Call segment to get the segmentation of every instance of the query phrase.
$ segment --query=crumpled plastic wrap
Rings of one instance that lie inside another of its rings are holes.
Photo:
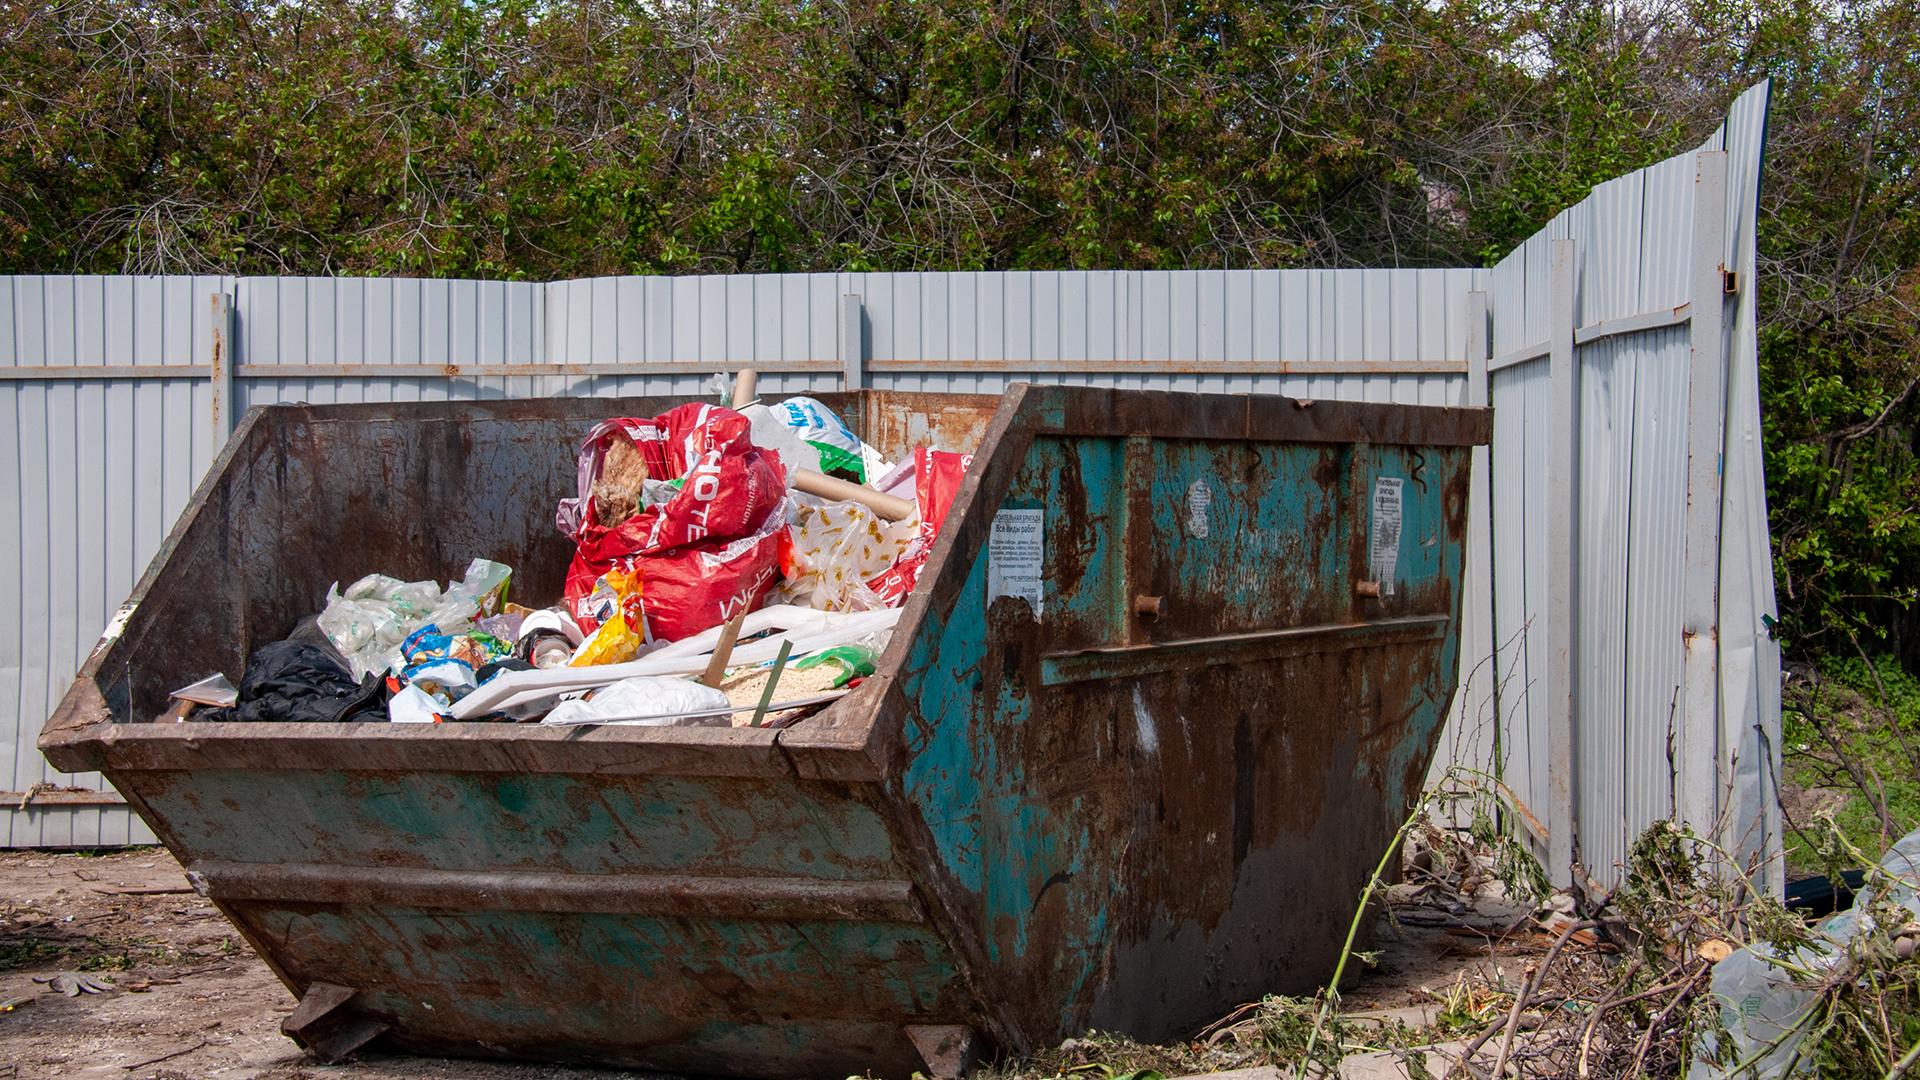
[[[402,643],[419,628],[434,623],[442,634],[454,635],[466,631],[477,618],[497,612],[512,572],[508,566],[489,560],[473,559],[463,580],[443,590],[435,581],[404,582],[383,574],[369,574],[340,591],[336,585],[328,589],[326,606],[316,622],[331,643],[347,659],[356,680],[374,672],[398,671],[403,662]]]
[[[1704,1080],[1769,1080],[1812,1071],[1812,1063],[1800,1045],[1814,1024],[1809,1013],[1816,1003],[1817,991],[1801,984],[1806,980],[1774,961],[1775,951],[1763,942],[1735,951],[1715,967],[1709,991],[1718,1004],[1731,1046],[1730,1064],[1716,1062],[1718,1041],[1711,1033],[1696,1043],[1694,1063],[1687,1076]],[[1794,967],[1826,974],[1845,962],[1853,939],[1871,924],[1876,888],[1872,882],[1857,892],[1853,907],[1822,922],[1813,943],[1783,959]],[[1920,880],[1920,830],[1914,830],[1890,848],[1881,861],[1880,868],[1894,879],[1886,899],[1920,919],[1920,896],[1912,885]]]

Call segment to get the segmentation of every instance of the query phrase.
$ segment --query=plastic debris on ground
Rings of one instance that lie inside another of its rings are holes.
[[[1877,882],[1871,881],[1856,894],[1854,906],[1824,921],[1811,944],[1782,957],[1764,943],[1752,944],[1733,952],[1715,966],[1710,987],[1732,1046],[1733,1069],[1716,1062],[1718,1043],[1710,1034],[1701,1040],[1690,1075],[1705,1080],[1769,1080],[1813,1070],[1813,1063],[1801,1054],[1801,1044],[1817,1023],[1813,1007],[1820,995],[1805,972],[1824,977],[1838,972],[1847,961],[1852,940],[1873,925]],[[1920,830],[1914,830],[1889,848],[1879,865],[1890,885],[1884,902],[1905,910],[1907,920],[1920,919],[1920,898],[1914,886],[1920,882]]]
[[[57,993],[67,997],[77,997],[83,994],[102,994],[114,991],[117,987],[112,978],[100,976],[84,972],[63,971],[51,976],[33,976],[32,982],[47,986],[47,993]]]

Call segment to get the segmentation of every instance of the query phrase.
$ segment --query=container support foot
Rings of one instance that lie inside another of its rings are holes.
[[[353,988],[322,982],[311,983],[294,1010],[281,1024],[282,1032],[323,1062],[331,1064],[344,1059],[386,1031],[388,1024],[355,1013],[346,1007],[358,992]]]
[[[923,1061],[932,1080],[960,1080],[975,1066],[980,1042],[971,1028],[960,1025],[907,1025],[904,1029]]]

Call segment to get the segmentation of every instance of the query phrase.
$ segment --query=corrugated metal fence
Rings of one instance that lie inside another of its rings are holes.
[[[1539,257],[1533,241],[1494,271],[1446,270],[745,275],[690,278],[612,278],[542,284],[374,279],[17,277],[0,279],[0,416],[14,416],[17,438],[0,442],[0,483],[13,484],[15,560],[0,569],[0,726],[0,800],[0,845],[89,847],[150,839],[113,795],[42,790],[22,809],[22,796],[42,787],[100,789],[98,777],[50,774],[32,742],[59,695],[177,516],[239,411],[263,403],[586,395],[692,395],[716,372],[754,365],[768,394],[857,385],[937,391],[994,391],[1017,379],[1437,404],[1487,399],[1487,357],[1544,337],[1546,324],[1523,292],[1531,278],[1509,269]],[[1477,486],[1464,653],[1473,670],[1537,605],[1493,607],[1500,574],[1529,573],[1546,540],[1528,528],[1525,497],[1545,483],[1518,460],[1535,452],[1517,411],[1495,434],[1514,448]],[[1529,741],[1546,726],[1529,678],[1499,699],[1498,714],[1515,717],[1512,733],[1494,739],[1492,679],[1477,675],[1459,705],[1468,715],[1450,746],[1456,760],[1491,765],[1497,742],[1510,753],[1506,774],[1530,805],[1543,806],[1548,761]],[[1510,374],[1548,366],[1529,362],[1495,372],[1490,385],[1496,405],[1508,404]],[[1663,189],[1644,196],[1648,208],[1692,195]],[[1684,275],[1649,245],[1654,272]],[[1741,222],[1751,248],[1751,187]],[[1593,654],[1626,681],[1619,658]]]
[[[1775,611],[1762,470],[1755,335],[1755,212],[1764,145],[1767,88],[1763,83],[1736,100],[1724,128],[1699,149],[1603,184],[1493,268],[1487,297],[1493,337],[1487,391],[1496,413],[1491,457],[1493,633],[1499,646],[1472,711],[1486,745],[1497,713],[1505,776],[1532,815],[1522,819],[1547,866],[1563,883],[1576,865],[1607,885],[1638,833],[1654,820],[1679,815],[1750,861],[1779,851],[1779,652],[1761,618]],[[1776,859],[1765,876],[1778,890],[1783,870]]]

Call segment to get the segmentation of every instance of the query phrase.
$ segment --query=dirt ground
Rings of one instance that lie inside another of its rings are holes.
[[[0,1078],[81,1077],[121,1080],[375,1080],[470,1077],[488,1080],[594,1080],[639,1074],[610,1071],[368,1054],[338,1067],[315,1063],[277,1029],[295,1001],[207,900],[192,892],[176,862],[161,848],[92,855],[0,851]],[[1538,946],[1519,937],[1500,940],[1516,913],[1483,904],[1479,910],[1400,907],[1399,927],[1382,927],[1378,966],[1347,992],[1348,1009],[1392,1010],[1415,1023],[1458,975],[1472,969],[1517,968]],[[74,971],[112,980],[111,991],[68,997],[35,980]]]

